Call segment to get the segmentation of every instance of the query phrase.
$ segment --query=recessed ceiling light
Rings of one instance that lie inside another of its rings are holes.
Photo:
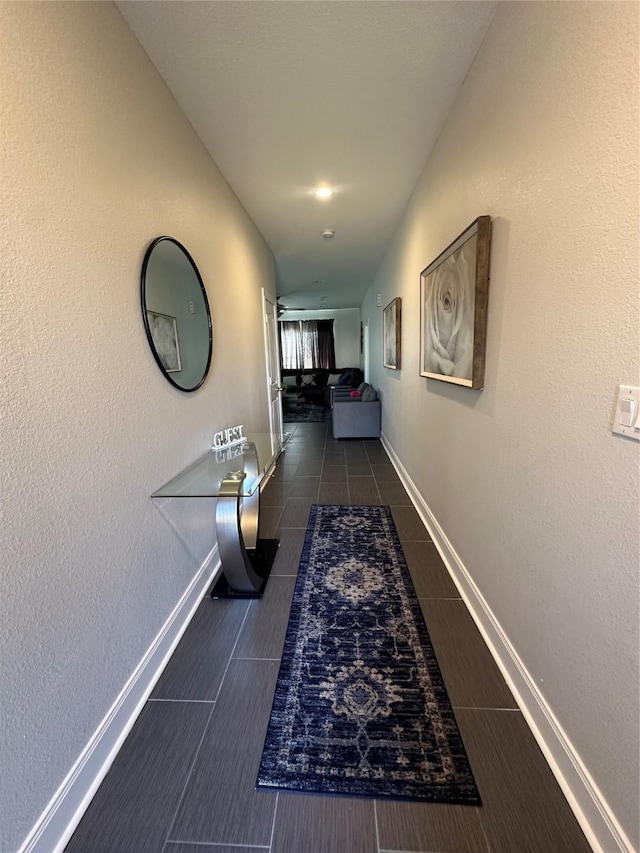
[[[315,190],[315,194],[317,198],[324,199],[330,198],[333,194],[333,190],[331,188],[324,186],[326,187],[321,187]]]
[[[322,235],[325,239],[330,239],[334,237],[336,231],[328,229],[322,232],[321,231]]]

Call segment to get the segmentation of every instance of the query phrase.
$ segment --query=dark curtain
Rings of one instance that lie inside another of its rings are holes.
[[[318,349],[318,363],[317,368],[322,369],[331,370],[335,368],[335,355],[334,332],[333,328],[335,320],[329,319],[327,320],[317,320],[317,327]]]
[[[334,320],[311,320],[307,321],[279,321],[281,367],[285,370],[332,370],[335,366],[335,351],[333,327]]]

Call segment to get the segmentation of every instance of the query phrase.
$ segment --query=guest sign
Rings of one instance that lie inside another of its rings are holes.
[[[246,443],[247,439],[242,435],[243,426],[239,425],[221,431],[215,434],[212,449],[216,451],[215,457],[217,463],[228,462],[243,455],[246,449]]]
[[[231,427],[218,432],[214,435],[213,444],[213,449],[220,449],[237,444],[246,440],[243,434],[243,425],[239,425],[237,426]]]

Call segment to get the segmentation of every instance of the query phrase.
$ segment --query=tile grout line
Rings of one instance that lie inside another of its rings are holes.
[[[475,809],[482,834],[485,841],[486,849],[489,853],[491,853],[491,846],[484,823],[481,809],[476,805]]]
[[[492,712],[509,712],[522,713],[520,708],[499,707],[481,706],[483,707],[463,706],[452,705],[453,710],[473,711]]]
[[[438,596],[416,596],[419,602],[422,600],[427,601],[463,601],[462,597]]]
[[[166,844],[179,844],[210,849],[211,853],[215,853],[216,848],[232,848],[236,847],[243,851],[247,849],[269,851],[269,847],[262,845],[241,844],[231,843],[208,842],[188,841],[184,841],[177,839],[167,839]]]
[[[249,602],[245,612],[245,614],[239,629],[226,666],[223,674],[220,683],[216,696],[217,701],[221,691],[230,665],[232,661],[235,650],[237,646],[243,629],[248,617],[249,611],[253,602]]]
[[[280,662],[281,658],[269,658],[247,657],[238,657],[233,660],[240,661],[247,661],[268,662]],[[285,577],[294,577],[292,576],[282,576]]]
[[[176,820],[179,811],[185,796],[188,785],[196,762],[198,757],[215,709],[215,702],[212,707],[203,730],[201,737],[186,775],[184,785],[176,806],[174,813],[168,828],[162,848],[162,853],[164,853],[167,843]]]
[[[268,850],[269,850],[269,853],[272,853],[273,849],[273,843],[275,832],[276,819],[277,815],[279,800],[279,793],[277,790],[276,795],[272,824]]]

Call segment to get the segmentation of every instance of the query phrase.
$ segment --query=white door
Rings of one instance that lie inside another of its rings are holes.
[[[270,429],[272,434],[282,437],[283,429],[279,358],[279,347],[277,329],[277,307],[265,294],[264,289],[262,290],[267,376],[267,381],[269,405]]]

